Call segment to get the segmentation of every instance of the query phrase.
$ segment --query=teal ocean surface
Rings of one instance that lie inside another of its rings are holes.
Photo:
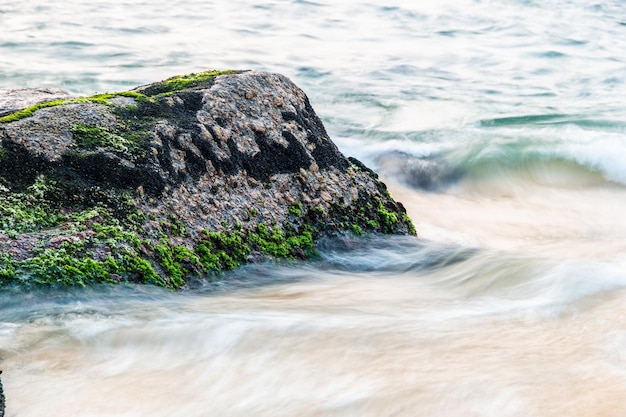
[[[347,237],[319,242],[319,260],[289,265],[261,264],[244,267],[205,287],[171,294],[154,288],[100,288],[70,293],[0,293],[0,366],[7,402],[7,417],[203,416],[586,416],[626,416],[626,101],[626,2],[569,0],[443,0],[438,2],[341,0],[190,1],[69,0],[57,3],[38,1],[0,3],[0,88],[54,87],[78,94],[119,91],[179,74],[212,69],[253,69],[283,73],[305,90],[339,149],[373,167],[412,216],[420,237]]]

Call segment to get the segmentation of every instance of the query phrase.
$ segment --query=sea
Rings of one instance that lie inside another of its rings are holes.
[[[319,257],[306,262],[258,263],[225,274],[196,287],[174,292],[146,286],[115,286],[66,291],[0,292],[0,366],[7,402],[7,417],[212,417],[430,416],[437,417],[626,417],[626,2],[619,0],[334,0],[116,0],[0,1],[0,88],[51,87],[82,95],[123,90],[176,75],[214,69],[250,69],[285,74],[305,91],[339,150],[373,168],[412,217],[419,236],[342,236],[318,242]]]

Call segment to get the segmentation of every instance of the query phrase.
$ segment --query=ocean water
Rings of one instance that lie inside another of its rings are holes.
[[[79,95],[121,90],[179,74],[210,69],[257,69],[283,73],[304,89],[340,150],[374,168],[414,219],[420,237],[343,238],[319,242],[320,258],[309,263],[251,265],[224,276],[223,281],[177,294],[147,287],[98,288],[70,293],[0,293],[0,364],[7,402],[7,417],[130,416],[569,416],[620,417],[626,415],[626,98],[626,2],[569,0],[466,0],[369,2],[358,0],[177,1],[69,0],[55,3],[36,0],[28,2],[0,2],[0,88],[55,86]]]

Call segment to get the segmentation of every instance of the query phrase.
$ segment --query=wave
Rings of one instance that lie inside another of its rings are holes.
[[[626,186],[626,124],[618,130],[618,121],[599,129],[601,122],[577,119],[577,124],[564,124],[570,115],[549,115],[496,119],[460,129],[392,134],[379,133],[365,144],[347,143],[349,149],[373,165],[386,176],[394,177],[414,188],[427,191],[442,192],[460,184],[500,184],[514,186],[525,184],[562,188],[575,188],[613,185]],[[596,125],[594,129],[582,128],[585,123]]]
[[[584,115],[570,114],[558,114],[525,115],[485,119],[480,120],[478,123],[481,127],[510,127],[515,126],[520,127],[527,127],[531,125],[538,126],[556,126],[560,125],[577,126],[583,128],[622,131],[624,130],[624,122],[620,120],[590,118]]]
[[[336,275],[342,271],[386,279],[396,278],[415,282],[466,301],[460,316],[478,315],[525,311],[543,314],[560,314],[570,309],[583,308],[603,298],[605,294],[626,288],[625,259],[614,259],[610,261],[571,259],[567,260],[518,255],[507,252],[438,244],[434,242],[404,237],[376,237],[367,239],[352,239],[342,243],[338,240],[329,241],[321,247],[321,261],[315,265],[321,270],[331,271]]]
[[[458,155],[442,155],[438,158],[416,157],[406,153],[396,152],[381,154],[376,161],[380,169],[386,175],[390,175],[414,188],[434,192],[445,192],[462,185],[466,188],[474,186],[482,189],[500,192],[502,188],[516,188],[529,184],[559,188],[595,187],[615,183],[626,184],[626,171],[623,179],[616,175],[612,175],[621,181],[611,181],[608,177],[609,172],[603,172],[596,168],[598,161],[581,161],[558,155],[530,154],[519,153],[509,154],[506,149],[497,149],[493,155],[476,150]]]

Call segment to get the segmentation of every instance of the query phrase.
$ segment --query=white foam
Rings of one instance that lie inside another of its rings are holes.
[[[626,135],[613,133],[599,132],[585,132],[585,134],[577,137],[573,137],[571,143],[567,143],[563,145],[562,150],[564,156],[592,169],[602,172],[606,179],[626,185],[626,155]]]
[[[513,313],[532,318],[554,317],[568,311],[576,311],[585,307],[585,302],[589,297],[626,287],[626,263],[622,262],[566,261],[550,266],[546,263],[544,272],[540,273],[541,263],[530,269],[513,267],[504,269],[486,280],[482,290],[472,289],[474,295],[471,302],[466,304],[458,311],[450,310],[445,312],[446,317],[467,317],[498,314],[508,314]],[[519,283],[503,284],[497,280],[513,281],[522,279]],[[473,279],[479,280],[484,277],[477,276]]]

